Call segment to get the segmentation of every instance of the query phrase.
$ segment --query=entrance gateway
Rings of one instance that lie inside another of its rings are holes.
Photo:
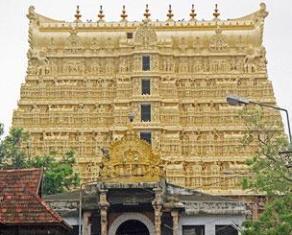
[[[109,235],[154,235],[154,226],[150,219],[146,216],[140,213],[123,213],[123,214],[116,218],[110,227],[109,231]]]
[[[149,232],[146,226],[141,222],[137,220],[129,220],[121,224],[117,230],[116,235],[149,235]]]

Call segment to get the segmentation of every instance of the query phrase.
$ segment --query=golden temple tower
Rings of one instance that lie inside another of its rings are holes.
[[[71,149],[76,150],[78,167],[83,181],[93,181],[98,177],[101,160],[113,140],[121,139],[127,130],[128,114],[133,112],[135,116],[132,126],[136,134],[150,143],[154,152],[158,152],[162,158],[168,182],[187,187],[222,195],[239,195],[243,193],[240,184],[241,177],[246,171],[245,160],[253,156],[257,146],[241,147],[241,140],[246,130],[238,115],[239,108],[230,107],[225,100],[227,95],[236,94],[270,104],[276,104],[271,83],[267,78],[265,49],[262,44],[264,20],[267,15],[265,4],[261,4],[259,10],[247,16],[237,19],[221,20],[217,6],[211,21],[197,21],[194,7],[192,7],[189,21],[176,21],[170,5],[166,21],[152,21],[148,5],[141,22],[128,22],[125,6],[122,11],[121,20],[116,22],[107,22],[101,6],[96,22],[82,22],[79,6],[72,22],[54,20],[36,13],[33,7],[29,7],[29,37],[28,66],[26,79],[21,88],[21,97],[13,117],[13,127],[24,127],[31,135],[29,142],[30,154],[34,156],[52,152],[61,154]],[[278,112],[270,112],[266,119],[277,120],[281,129],[281,118]]]

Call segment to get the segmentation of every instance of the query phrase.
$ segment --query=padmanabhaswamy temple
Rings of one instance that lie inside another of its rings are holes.
[[[238,228],[248,213],[257,214],[262,198],[242,190],[241,183],[242,177],[248,174],[245,161],[253,156],[257,148],[257,143],[242,148],[242,139],[247,130],[238,115],[239,107],[231,107],[226,102],[226,95],[236,94],[269,104],[276,104],[272,86],[267,74],[265,49],[262,44],[263,40],[264,19],[267,15],[266,6],[262,3],[259,10],[249,15],[235,19],[221,20],[217,4],[211,20],[198,21],[194,6],[190,9],[189,20],[174,21],[174,14],[170,5],[164,21],[153,21],[147,5],[142,21],[128,21],[126,9],[122,8],[121,19],[115,22],[107,22],[101,6],[96,20],[84,22],[78,6],[74,21],[68,22],[51,19],[35,12],[34,7],[29,8],[29,35],[28,66],[26,79],[21,88],[21,97],[13,117],[13,127],[22,127],[31,134],[26,148],[30,157],[53,152],[60,155],[71,149],[75,151],[77,158],[76,170],[80,172],[82,182],[98,182],[89,186],[97,190],[97,198],[87,190],[84,195],[83,207],[78,202],[79,194],[70,193],[72,205],[62,209],[68,214],[72,212],[71,225],[78,224],[77,217],[70,209],[77,205],[82,208],[83,220],[83,234],[119,235],[124,234],[200,234],[238,234]],[[279,112],[268,112],[264,117],[266,121],[276,120],[283,129]],[[56,210],[65,203],[57,203],[61,196],[48,199]],[[232,199],[243,200],[249,203],[248,207]]]

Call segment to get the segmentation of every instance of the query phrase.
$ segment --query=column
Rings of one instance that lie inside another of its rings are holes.
[[[258,201],[256,200],[250,204],[253,206],[251,206],[252,208],[251,207],[252,213],[252,218],[253,220],[257,220],[259,216],[258,213]]]
[[[99,201],[100,215],[101,221],[101,234],[103,235],[107,235],[108,219],[108,210],[109,204],[107,200],[107,190],[99,190],[100,194]]]
[[[108,224],[107,217],[107,209],[106,207],[102,207],[103,208],[100,208],[101,224],[101,234],[103,235],[107,235],[107,228]]]
[[[82,235],[91,235],[91,224],[90,220],[91,214],[90,212],[84,212],[83,217],[83,224]]]
[[[158,188],[153,189],[155,193],[155,198],[152,203],[154,209],[154,213],[155,231],[155,235],[161,235],[161,220],[162,210],[161,212],[162,206],[162,191],[160,187]]]
[[[173,235],[178,235],[179,221],[179,212],[177,211],[171,211],[171,215],[173,220]]]
[[[161,213],[162,215],[161,210],[162,206],[156,206],[154,207],[155,223],[155,235],[161,235]]]

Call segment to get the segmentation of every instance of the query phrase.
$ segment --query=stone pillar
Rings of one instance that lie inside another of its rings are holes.
[[[178,235],[179,233],[178,234],[179,222],[179,212],[177,211],[171,211],[171,215],[173,220],[173,235]]]
[[[161,217],[162,213],[161,210],[162,206],[156,206],[154,207],[155,225],[155,235],[161,235]]]
[[[154,210],[154,215],[155,231],[155,235],[161,235],[161,220],[162,210],[161,212],[162,206],[162,191],[160,187],[158,188],[153,189],[155,193],[155,198],[152,203]]]
[[[252,218],[253,220],[257,220],[259,216],[258,213],[258,203],[256,200],[254,203],[253,201],[251,208],[252,206]]]
[[[108,231],[107,232],[108,226],[108,210],[109,204],[107,200],[107,190],[99,190],[100,194],[99,201],[100,215],[101,221],[101,234],[103,235],[107,235]]]
[[[82,235],[91,235],[91,224],[90,220],[91,214],[90,212],[85,212],[83,215],[83,224]]]

